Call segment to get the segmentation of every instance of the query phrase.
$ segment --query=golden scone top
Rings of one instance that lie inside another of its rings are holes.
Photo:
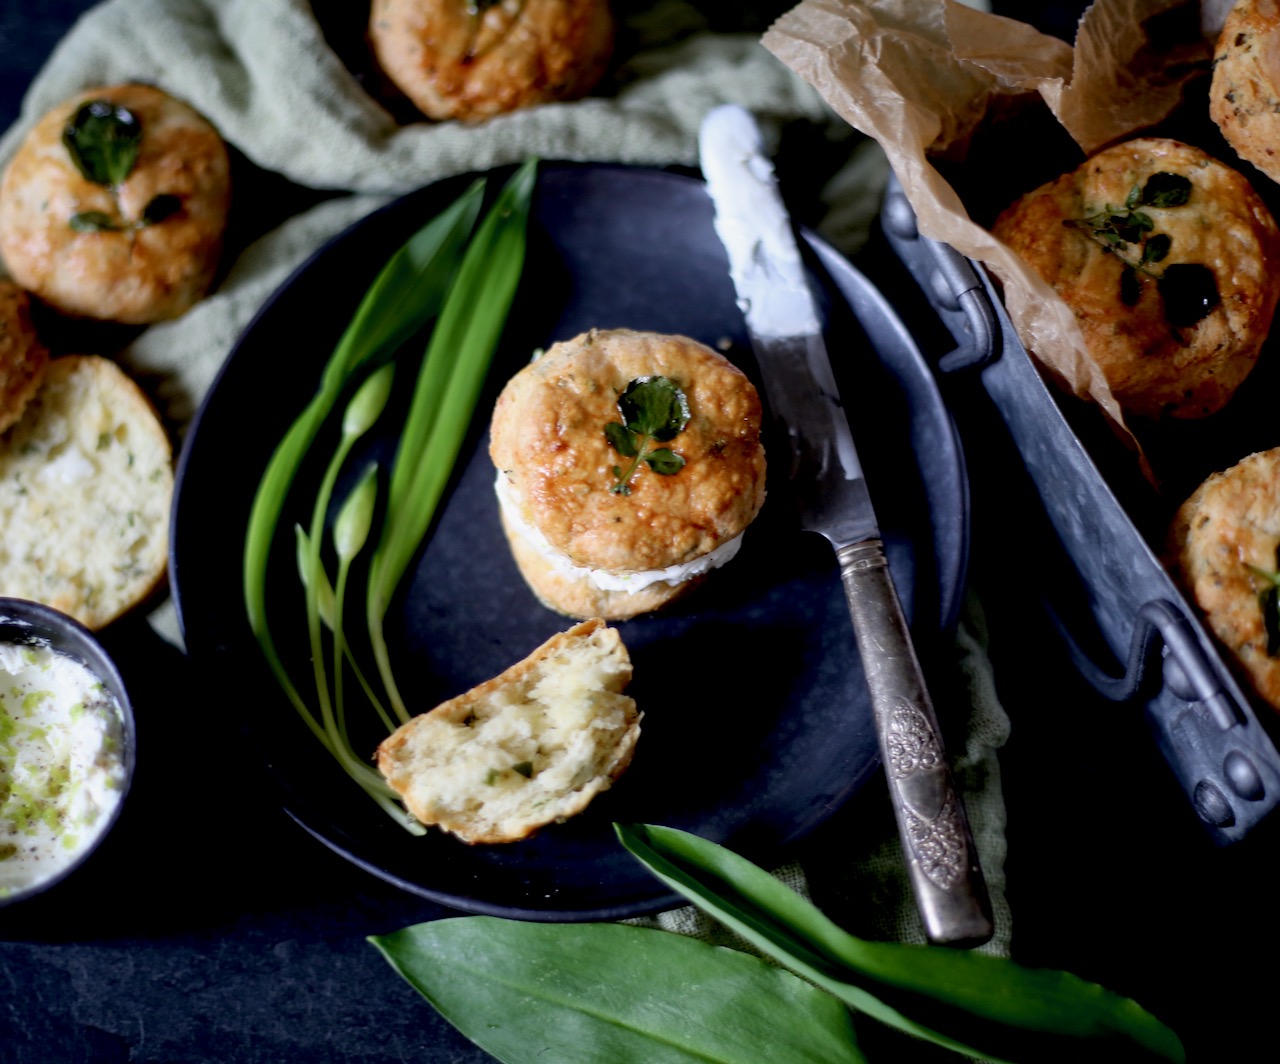
[[[1252,164],[1273,180],[1280,181],[1280,38],[1280,6],[1272,0],[1236,0],[1227,13],[1215,48],[1213,71],[1209,94],[1209,113],[1227,141],[1240,157]]]
[[[1089,349],[1125,413],[1142,417],[1201,417],[1220,410],[1251,371],[1269,331],[1279,293],[1271,277],[1280,259],[1280,233],[1267,207],[1242,175],[1193,146],[1163,138],[1140,138],[1101,151],[1070,172],[1025,195],[1000,215],[992,231],[1050,283],[1074,313]]]
[[[390,81],[429,119],[475,122],[531,105],[576,99],[587,94],[601,80],[613,52],[614,20],[607,0],[373,0],[368,33],[377,63]]]
[[[230,164],[226,146],[212,125],[187,104],[149,85],[129,84],[88,89],[52,109],[27,133],[0,181],[0,254],[15,281],[64,314],[140,325],[178,317],[205,295],[213,281],[221,251],[230,203]]]
[[[576,565],[617,571],[658,569],[681,564],[715,549],[742,532],[762,508],[765,486],[765,455],[760,439],[761,403],[750,380],[722,355],[687,337],[620,330],[595,330],[558,344],[515,375],[498,398],[492,421],[490,454],[523,518]],[[627,492],[616,490],[632,461],[617,450],[606,427],[623,421],[618,401],[636,380],[662,376],[677,384],[688,406],[688,421],[676,436],[656,446],[673,452],[683,463],[675,473],[662,473],[642,463],[626,483]]]

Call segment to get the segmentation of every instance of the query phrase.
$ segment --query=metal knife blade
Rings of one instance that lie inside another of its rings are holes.
[[[803,528],[826,537],[835,549],[871,699],[879,742],[907,868],[926,933],[934,943],[969,946],[988,940],[993,932],[990,903],[962,801],[952,779],[934,709],[889,570],[872,501],[826,349],[820,318],[771,162],[765,157],[759,128],[751,114],[737,105],[724,105],[707,113],[700,130],[700,162],[715,212],[715,227],[728,255],[731,274],[772,413],[790,445],[790,483]]]

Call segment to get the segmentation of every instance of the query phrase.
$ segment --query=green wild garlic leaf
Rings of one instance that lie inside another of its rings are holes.
[[[1121,252],[1131,244],[1142,246],[1137,262],[1125,259],[1126,263],[1138,269],[1168,256],[1172,239],[1165,234],[1154,234],[1155,220],[1140,207],[1173,208],[1183,206],[1189,201],[1192,188],[1190,180],[1182,175],[1159,171],[1149,177],[1146,182],[1132,187],[1121,209],[1106,204],[1101,210],[1082,218],[1064,220],[1065,225],[1087,231],[1090,236],[1109,250]]]
[[[121,230],[121,225],[107,213],[99,211],[86,211],[73,214],[68,221],[71,229],[77,232],[84,233]]]
[[[118,187],[128,176],[136,162],[141,146],[142,131],[140,122],[131,111],[101,99],[94,99],[82,104],[63,130],[62,140],[78,170],[88,181],[110,188]]]
[[[642,460],[659,475],[675,475],[685,464],[684,458],[668,448],[649,448],[652,442],[666,443],[678,436],[688,424],[690,413],[687,397],[677,382],[669,377],[654,375],[632,379],[618,400],[618,407],[624,421],[606,424],[604,431],[608,442],[620,455],[634,459],[625,471],[619,466],[612,467],[616,482],[611,489],[615,494],[630,495],[630,482]]]
[[[1063,225],[1084,231],[1107,251],[1115,255],[1126,267],[1120,279],[1120,301],[1127,306],[1135,306],[1141,297],[1143,277],[1155,280],[1165,311],[1165,317],[1181,343],[1177,330],[1195,325],[1221,302],[1214,275],[1209,267],[1196,263],[1173,263],[1156,272],[1152,267],[1163,262],[1172,250],[1172,239],[1167,233],[1156,233],[1154,219],[1140,207],[1168,209],[1182,207],[1190,201],[1193,185],[1186,176],[1162,171],[1151,175],[1144,183],[1134,184],[1120,210],[1107,204],[1102,210],[1078,219],[1065,219]]]
[[[1167,172],[1157,172],[1150,177],[1141,188],[1139,195],[1141,204],[1161,208],[1181,207],[1189,201],[1192,187],[1190,180],[1184,176]]]

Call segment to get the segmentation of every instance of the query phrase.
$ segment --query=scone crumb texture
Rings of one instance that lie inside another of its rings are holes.
[[[145,394],[117,364],[105,357],[68,355],[49,360],[40,388],[20,419],[0,440],[0,594],[41,602],[67,613],[95,631],[148,598],[165,579],[168,551],[168,526],[174,483],[171,446],[166,430]]]
[[[544,826],[580,813],[596,795],[608,788],[630,762],[639,735],[641,716],[633,699],[623,693],[632,676],[630,657],[617,631],[595,617],[554,636],[524,658],[494,678],[402,725],[377,748],[377,767],[413,815],[424,824],[437,826],[471,844],[522,840]]]

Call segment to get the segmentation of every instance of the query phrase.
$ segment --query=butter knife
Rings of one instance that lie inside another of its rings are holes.
[[[774,419],[790,444],[790,486],[804,529],[824,536],[834,548],[873,707],[874,720],[908,874],[926,933],[933,943],[971,947],[989,939],[993,931],[990,902],[961,797],[954,787],[935,712],[885,556],[875,511],[826,350],[821,321],[771,162],[764,155],[761,135],[752,114],[737,105],[723,105],[705,115],[699,139],[701,169],[715,209],[715,228],[728,254],[731,275]]]

